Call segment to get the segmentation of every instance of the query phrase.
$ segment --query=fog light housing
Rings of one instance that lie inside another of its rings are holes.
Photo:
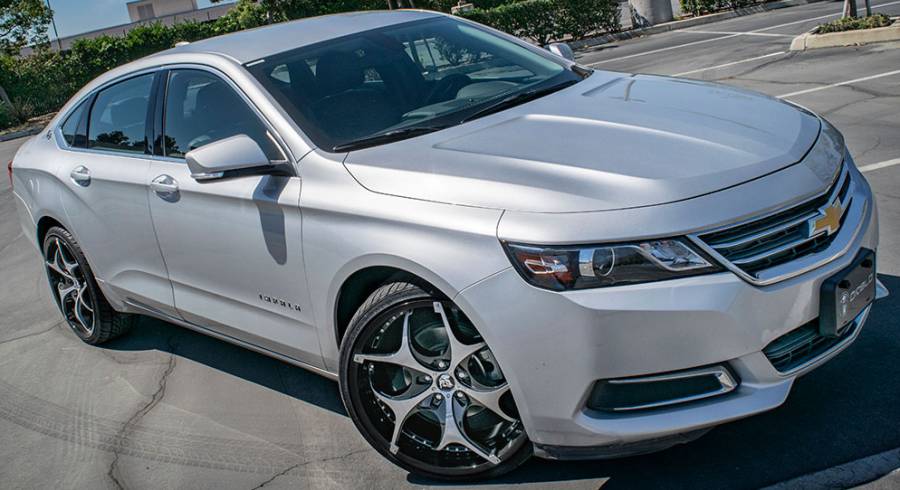
[[[587,403],[587,409],[611,412],[624,412],[657,408],[695,401],[726,394],[737,388],[739,381],[724,365],[708,367],[657,375],[597,381],[592,390]]]

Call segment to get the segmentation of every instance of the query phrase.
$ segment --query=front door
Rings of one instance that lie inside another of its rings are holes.
[[[285,155],[259,116],[235,87],[216,74],[201,69],[178,69],[169,71],[161,138],[164,155],[151,163],[149,197],[152,217],[174,292],[176,307],[184,320],[315,366],[323,366],[307,290],[301,245],[300,177],[287,175],[243,175],[205,181],[194,181],[184,160],[185,152],[237,134],[245,134],[256,140],[272,161],[285,160]]]

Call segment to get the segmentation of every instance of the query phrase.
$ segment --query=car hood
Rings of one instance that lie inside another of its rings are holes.
[[[344,161],[348,170],[365,187],[375,192],[454,204],[533,212],[566,212],[597,211],[647,206],[683,200],[723,189],[763,176],[800,161],[816,140],[821,124],[816,116],[771,97],[721,85],[665,77],[596,72],[586,80],[549,96],[458,126],[419,137],[350,153]]]

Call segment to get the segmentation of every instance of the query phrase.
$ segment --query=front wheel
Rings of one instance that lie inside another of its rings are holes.
[[[376,290],[354,315],[342,344],[340,366],[341,396],[352,420],[370,444],[391,461],[407,470],[437,479],[460,480],[495,477],[512,470],[528,459],[532,452],[506,380],[494,356],[474,326],[454,303],[407,282],[392,282]]]

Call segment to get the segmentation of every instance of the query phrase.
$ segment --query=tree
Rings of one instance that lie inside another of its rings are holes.
[[[44,43],[48,42],[47,30],[52,17],[52,13],[42,0],[0,0],[0,51],[6,54],[17,55],[23,46]]]

